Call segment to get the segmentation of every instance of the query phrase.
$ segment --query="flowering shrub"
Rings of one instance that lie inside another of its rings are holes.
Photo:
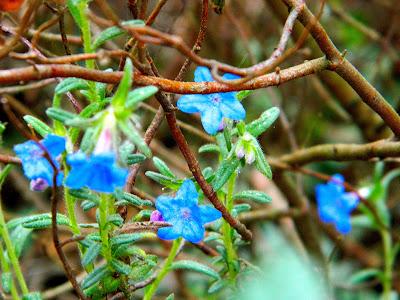
[[[0,190],[0,299],[194,299],[397,299],[400,289],[397,275],[399,242],[397,226],[399,218],[397,200],[400,147],[400,116],[393,107],[398,97],[398,45],[391,40],[396,37],[394,17],[383,17],[379,29],[368,28],[350,15],[352,5],[394,7],[389,1],[357,1],[342,11],[340,1],[321,2],[320,12],[314,16],[305,0],[225,1],[178,1],[0,0]],[[354,44],[367,51],[339,52],[323,27],[326,23],[335,38],[350,51]],[[278,30],[272,14],[283,18],[283,28]],[[358,61],[366,78],[348,60]],[[360,34],[379,42],[372,46]],[[361,20],[368,20],[368,13],[362,14],[356,11]],[[389,28],[388,32],[381,36],[380,28]],[[307,29],[299,31],[299,22]],[[334,18],[344,21],[334,25]]]

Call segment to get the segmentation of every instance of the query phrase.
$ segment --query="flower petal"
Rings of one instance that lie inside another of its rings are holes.
[[[193,220],[184,223],[182,234],[183,238],[193,243],[195,243],[199,242],[203,239],[205,232],[205,230],[200,224]]]
[[[221,77],[225,80],[234,80],[242,78],[238,75],[230,73],[226,73]]]
[[[212,222],[220,218],[221,218],[222,215],[220,211],[208,205],[201,205],[199,208],[200,212],[200,216],[201,222],[203,225],[207,223]]]
[[[191,94],[193,95],[183,95],[177,102],[177,106],[180,111],[187,113],[196,113],[204,111],[209,109],[212,104],[212,103],[207,95],[195,94]]]
[[[55,158],[63,152],[65,151],[66,145],[66,141],[64,137],[59,136],[51,134],[48,134],[45,139],[41,141],[41,143],[46,149],[53,158],[54,159]]]
[[[201,121],[203,126],[205,130],[208,134],[215,135],[217,132],[221,122],[223,118],[222,115],[220,111],[217,107],[213,106],[208,109],[209,110],[203,111],[201,113]]]
[[[234,94],[235,93],[222,93],[221,96],[223,100],[220,104],[220,109],[224,117],[234,120],[242,120],[246,117],[246,112],[243,106],[240,101],[237,100]]]
[[[157,234],[159,238],[166,240],[172,240],[182,236],[182,229],[183,231],[182,224],[180,223],[178,224],[174,224],[173,226],[169,227],[165,227],[158,229],[158,230]]]
[[[336,228],[339,232],[343,234],[347,234],[351,231],[351,227],[350,218],[348,215],[345,215],[341,217],[343,218],[338,219],[336,223],[335,224]]]
[[[210,71],[207,67],[199,66],[195,69],[194,76],[195,83],[196,82],[209,82],[214,81],[214,80]]]
[[[342,196],[342,204],[346,211],[350,212],[355,209],[360,201],[360,200],[357,194],[353,192],[349,193],[344,193]]]
[[[175,198],[184,201],[184,203],[182,203],[182,206],[186,206],[188,207],[192,206],[197,205],[198,201],[198,193],[196,189],[195,185],[191,180],[187,179],[182,184],[176,194]]]
[[[155,202],[156,208],[161,213],[163,217],[167,222],[171,222],[171,220],[175,219],[180,213],[179,201],[178,201],[174,198],[168,196],[162,195],[161,195],[157,197]]]

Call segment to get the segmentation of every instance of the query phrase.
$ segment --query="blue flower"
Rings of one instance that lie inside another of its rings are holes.
[[[203,239],[205,231],[204,224],[217,220],[221,217],[221,212],[210,206],[204,205],[198,206],[198,195],[194,183],[190,180],[185,180],[177,192],[175,198],[162,195],[156,199],[156,208],[161,213],[163,220],[171,224],[171,227],[160,228],[158,231],[158,235],[161,239],[170,240],[182,237],[191,242],[195,243],[199,242]]]
[[[227,92],[223,93],[201,94],[195,94],[185,95],[180,98],[177,103],[177,107],[182,111],[188,113],[200,113],[202,124],[206,132],[212,135],[216,134],[222,122],[224,117],[234,120],[243,120],[246,114],[245,110],[236,97],[237,92]],[[214,81],[208,68],[200,66],[196,68],[194,76],[195,82],[207,82]],[[223,77],[224,79],[229,80],[241,78],[235,75],[227,73]]]
[[[115,188],[124,186],[128,174],[128,170],[119,167],[116,163],[115,154],[111,152],[93,154],[88,158],[84,153],[78,152],[79,153],[72,154],[67,157],[67,161],[71,168],[70,172],[66,180],[65,185],[73,189],[78,189],[85,186],[95,191],[107,193],[111,193],[114,192]]]
[[[16,154],[21,160],[23,169],[25,176],[34,182],[42,182],[42,188],[38,188],[35,190],[41,190],[49,186],[53,186],[53,180],[54,172],[53,168],[49,162],[44,156],[44,152],[40,146],[35,142],[30,140],[28,141],[14,146],[14,150]],[[66,142],[64,137],[51,134],[48,134],[40,143],[47,151],[58,170],[60,167],[56,159],[65,149]],[[57,186],[61,185],[63,177],[63,173],[59,171],[57,177]]]
[[[356,193],[346,193],[343,184],[344,180],[343,176],[339,174],[335,174],[327,184],[320,184],[316,186],[316,196],[318,207],[318,214],[323,222],[333,223],[338,231],[343,234],[349,233],[351,229],[350,218],[350,214],[357,206],[360,200]]]

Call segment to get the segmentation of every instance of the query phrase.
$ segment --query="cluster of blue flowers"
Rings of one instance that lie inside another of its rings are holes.
[[[339,174],[335,174],[330,181],[325,184],[320,184],[316,186],[316,196],[318,208],[318,214],[323,222],[333,223],[338,231],[343,234],[347,234],[351,231],[350,214],[357,206],[360,200],[356,193],[352,192],[346,192],[343,184],[344,180],[343,176]]]
[[[67,155],[67,163],[70,165],[71,169],[65,181],[65,186],[75,189],[83,187],[87,187],[95,191],[107,193],[112,193],[116,187],[122,187],[128,174],[127,170],[119,167],[116,163],[115,154],[111,152],[93,154],[88,157],[82,152]],[[44,155],[44,148],[46,150],[57,169],[57,186],[61,185],[64,177],[57,158],[66,150],[66,142],[65,138],[57,135],[50,134],[38,143],[33,141],[29,141],[15,146],[14,151],[21,160],[25,176],[31,180],[31,188],[38,191],[43,190],[49,186],[53,186],[54,169],[48,160]]]

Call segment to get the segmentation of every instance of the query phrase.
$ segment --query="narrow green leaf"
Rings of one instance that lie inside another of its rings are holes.
[[[174,300],[175,298],[174,293],[172,293],[168,296],[167,297],[165,300]]]
[[[100,253],[102,246],[100,243],[92,243],[87,250],[82,258],[82,260],[81,262],[84,267],[93,262]]]
[[[270,167],[267,161],[263,152],[258,143],[256,147],[254,147],[255,152],[256,166],[259,171],[268,178],[271,179],[272,179],[272,172]]]
[[[221,280],[219,280],[210,285],[209,290],[208,288],[208,293],[211,294],[217,293],[219,291],[230,284],[229,283],[227,280],[223,279]]]
[[[139,150],[147,157],[151,157],[152,153],[150,149],[143,139],[139,134],[132,124],[129,122],[125,123],[121,122],[118,122],[118,126],[121,130],[128,138],[132,143],[136,145]]]
[[[129,154],[127,157],[127,161],[126,161],[128,165],[132,165],[134,164],[141,163],[147,159],[148,158],[144,155],[140,153],[136,153],[138,154]]]
[[[122,226],[122,225],[124,221],[122,217],[118,214],[112,214],[107,217],[107,222],[112,224],[118,227]]]
[[[100,267],[99,267],[94,270],[86,276],[84,280],[82,282],[82,289],[84,289],[88,288],[93,285],[97,283],[110,273],[109,269],[108,269],[107,265],[105,265]]]
[[[253,91],[251,90],[241,90],[243,91],[239,91],[236,95],[236,98],[240,101],[241,101],[250,95]]]
[[[9,294],[11,292],[11,288],[13,283],[13,279],[12,274],[11,272],[3,272],[1,275],[1,284],[3,291],[7,294]]]
[[[153,162],[156,168],[158,169],[160,173],[168,177],[175,178],[177,178],[176,177],[164,161],[157,157],[153,157]]]
[[[42,298],[39,292],[30,292],[29,294],[23,295],[22,300],[42,300]]]
[[[145,87],[137,88],[130,92],[129,92],[127,97],[125,106],[128,108],[133,108],[137,107],[138,104],[143,101],[154,95],[158,90],[158,88],[154,86],[147,86]]]
[[[149,200],[144,200],[135,195],[125,192],[124,192],[120,190],[116,190],[115,195],[116,198],[120,201],[125,201],[128,203],[133,206],[140,207],[144,206],[149,207],[154,207],[154,204]]]
[[[42,214],[26,217],[25,221],[21,225],[26,228],[37,229],[43,229],[51,227],[52,221],[51,214],[47,213],[43,214]],[[70,226],[70,222],[68,218],[64,215],[60,214],[57,214],[57,224],[59,225],[63,225]]]
[[[70,195],[78,199],[88,200],[94,202],[98,204],[100,200],[99,196],[95,194],[88,189],[80,188],[82,189],[69,189],[68,192]]]
[[[67,4],[69,11],[73,18],[75,22],[79,27],[80,28],[82,28],[82,17],[80,11],[81,10],[79,6],[80,6],[81,3],[85,4],[88,1],[84,0],[68,0],[67,3]]]
[[[0,169],[0,190],[5,180],[12,168],[12,166],[13,165],[9,164],[7,165],[2,169]]]
[[[145,171],[145,175],[153,180],[166,187],[170,188],[174,190],[178,190],[182,182],[182,180],[180,180],[166,176],[156,172],[151,171],[147,171],[146,173]]]
[[[215,174],[214,181],[213,179],[212,185],[215,190],[216,191],[220,190],[228,180],[233,173],[234,172],[235,172],[238,167],[240,163],[240,161],[235,157],[237,156],[232,156],[229,158],[224,160],[220,165]]]
[[[19,225],[11,231],[10,236],[10,237],[13,242],[14,247],[16,256],[19,257],[21,256],[23,249],[27,247],[28,245],[29,239],[31,236],[32,230],[30,229],[25,228],[21,225]]]
[[[82,209],[86,212],[93,208],[98,206],[98,204],[94,202],[87,200],[83,200],[85,201],[82,201],[81,205]]]
[[[175,270],[178,269],[182,269],[189,270],[204,274],[211,277],[215,279],[219,279],[220,275],[216,271],[209,267],[205,265],[195,261],[189,260],[178,260],[180,261],[176,261],[171,265],[171,269]]]
[[[152,232],[140,232],[142,233],[137,233],[121,234],[110,239],[110,243],[113,248],[124,244],[128,244],[133,243],[140,240],[155,237],[156,235]]]
[[[248,190],[235,194],[233,197],[234,200],[248,200],[263,204],[271,202],[272,198],[268,195],[263,192],[255,190]]]
[[[114,26],[108,28],[100,33],[95,40],[93,44],[93,49],[95,49],[99,47],[108,41],[113,39],[124,34],[126,31],[123,29],[119,27]],[[126,21],[122,22],[122,25],[127,26],[136,27],[143,26],[146,24],[141,20],[128,20],[130,21]]]
[[[199,154],[200,153],[212,152],[216,152],[219,153],[220,151],[219,147],[217,145],[213,144],[206,144],[202,146],[198,149]]]
[[[55,89],[55,93],[60,95],[75,90],[85,90],[89,88],[87,81],[79,78],[75,78],[71,77],[73,78],[67,78],[63,80],[57,85]]]
[[[130,266],[114,258],[113,258],[110,263],[113,268],[119,273],[121,274],[128,275],[130,274],[132,270]]]
[[[242,204],[235,205],[233,209],[235,211],[236,215],[240,214],[240,213],[249,211],[251,210],[251,206],[250,205],[246,203],[242,203]]]
[[[280,112],[279,108],[275,107],[273,107],[262,113],[262,114],[259,118],[250,123],[246,125],[246,130],[251,133],[254,137],[257,137],[267,130],[276,120],[279,116]]]
[[[121,80],[117,90],[113,98],[111,103],[114,108],[116,116],[120,115],[125,113],[125,102],[127,98],[129,90],[130,90],[132,83],[133,72],[133,68],[132,61],[128,58],[126,61],[124,69],[124,74]]]
[[[73,119],[77,117],[77,115],[68,111],[58,108],[51,107],[46,110],[46,114],[51,118],[54,120],[64,123],[68,120],[69,120]]]
[[[34,117],[29,115],[25,115],[23,118],[27,124],[29,124],[37,133],[43,137],[47,136],[48,134],[52,133],[52,129],[50,127],[40,120]]]
[[[351,284],[359,284],[366,281],[367,280],[378,277],[383,274],[382,273],[379,269],[369,268],[371,269],[365,269],[358,272],[357,272],[351,276],[350,280],[349,280]]]

